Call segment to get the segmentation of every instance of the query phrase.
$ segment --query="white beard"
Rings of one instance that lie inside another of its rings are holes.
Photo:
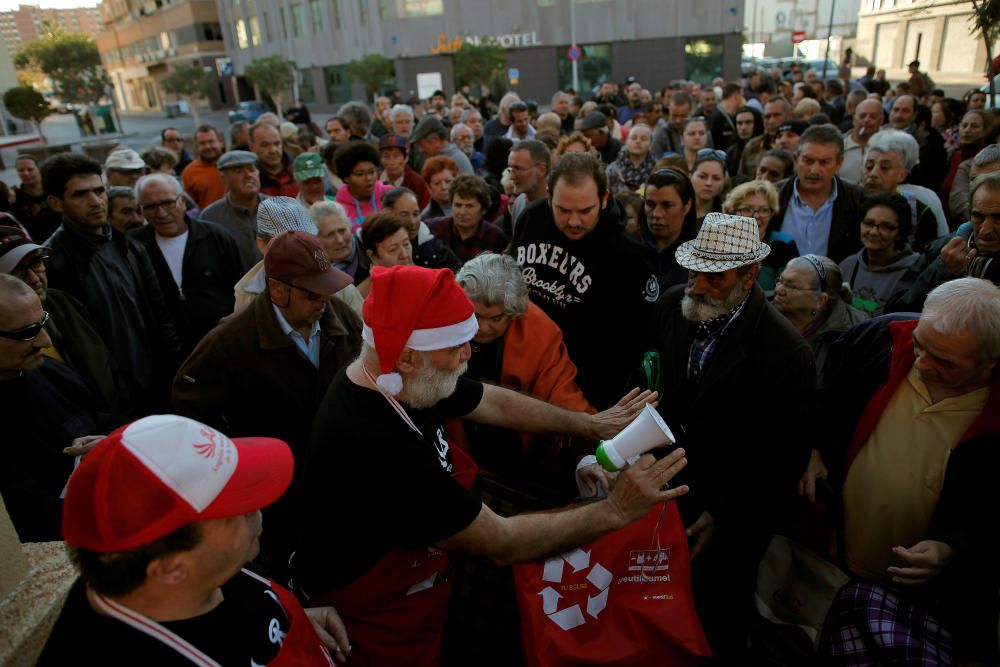
[[[422,369],[405,381],[403,396],[400,400],[416,410],[431,407],[454,393],[458,380],[467,370],[467,362],[463,362],[461,366],[452,371],[437,369],[432,366],[428,355],[423,356],[424,365]]]
[[[687,287],[681,304],[683,316],[688,320],[694,322],[708,321],[729,313],[746,297],[746,292],[743,288],[742,283],[738,282],[730,293],[722,299],[716,299],[706,296],[695,296],[691,294],[691,288]]]

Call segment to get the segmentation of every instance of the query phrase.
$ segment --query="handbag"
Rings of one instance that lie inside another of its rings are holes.
[[[711,655],[694,606],[690,584],[690,564],[686,536],[675,503],[656,504],[646,516],[587,545],[547,560],[515,565],[514,570],[525,662],[528,667],[561,667],[595,665],[698,665]]]
[[[818,644],[827,615],[839,590],[850,581],[850,577],[834,564],[785,536],[776,534],[772,539],[759,566],[755,604],[758,612],[765,618],[773,623],[798,627],[810,638],[814,650]]]

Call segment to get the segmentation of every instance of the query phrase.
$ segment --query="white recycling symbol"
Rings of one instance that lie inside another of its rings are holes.
[[[613,574],[599,563],[590,564],[590,552],[576,549],[557,557],[546,559],[541,580],[554,583],[561,583],[564,569],[564,563],[572,567],[574,573],[590,568],[586,579],[601,592],[595,596],[588,596],[586,612],[595,620],[606,607],[609,587],[613,579]],[[560,610],[559,601],[563,596],[551,586],[547,586],[537,594],[542,597],[543,612],[563,630],[570,630],[587,622],[580,605],[576,604]]]

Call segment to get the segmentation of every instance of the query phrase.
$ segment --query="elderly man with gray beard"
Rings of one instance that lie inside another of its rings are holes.
[[[773,532],[782,524],[793,500],[801,466],[808,462],[815,375],[812,350],[795,329],[768,303],[756,280],[770,248],[759,240],[759,229],[752,218],[710,212],[695,239],[680,245],[676,252],[677,263],[690,271],[687,285],[670,288],[654,307],[652,340],[662,359],[662,394],[658,407],[677,438],[677,445],[687,450],[690,464],[683,476],[693,491],[678,502],[691,543],[693,593],[699,613],[714,653],[725,664],[744,664],[747,633],[752,615],[757,565]]]

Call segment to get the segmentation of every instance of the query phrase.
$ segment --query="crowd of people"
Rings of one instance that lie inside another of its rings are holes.
[[[1000,124],[977,89],[958,100],[945,96],[913,62],[910,79],[891,86],[880,70],[822,80],[810,69],[751,71],[738,81],[674,81],[654,93],[635,80],[603,83],[590,99],[558,90],[545,109],[511,91],[498,100],[463,89],[406,105],[395,91],[368,105],[350,101],[319,128],[304,104],[227,128],[163,129],[159,147],[116,149],[103,164],[78,153],[17,157],[18,182],[0,197],[0,385],[8,411],[9,447],[0,474],[0,493],[22,541],[65,540],[80,574],[40,662],[143,660],[149,664],[439,664],[445,625],[496,609],[449,607],[451,556],[468,555],[501,566],[557,555],[607,535],[664,502],[676,502],[690,542],[692,595],[717,664],[749,664],[760,654],[754,598],[758,569],[773,535],[825,535],[817,549],[850,576],[832,603],[818,651],[822,665],[942,664],[998,660],[998,535],[989,518],[1000,513],[990,481],[1000,458]],[[651,402],[677,437],[671,447],[611,474],[591,457],[597,442],[617,434]],[[508,516],[477,495],[484,479],[548,507],[573,509]]]

